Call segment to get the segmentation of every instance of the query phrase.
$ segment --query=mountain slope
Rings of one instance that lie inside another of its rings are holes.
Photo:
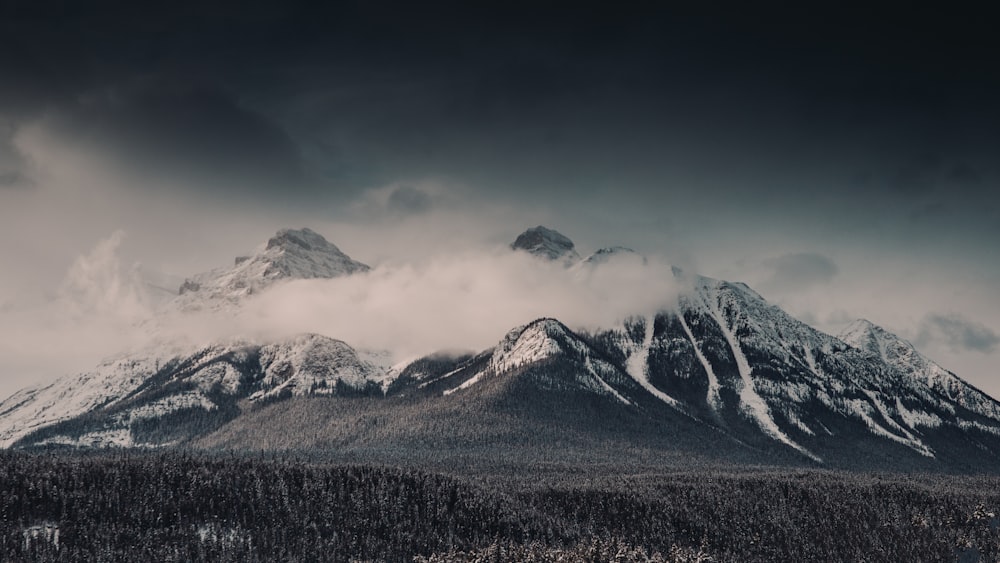
[[[1000,420],[1000,404],[987,395],[918,352],[912,344],[865,319],[860,319],[853,322],[838,335],[841,340],[858,349],[875,355],[905,375],[924,383],[940,395],[949,399],[969,410],[985,417]]]
[[[22,390],[0,403],[0,447],[8,447],[23,437],[39,429],[86,414],[100,408],[133,392],[158,370],[165,359],[150,351],[136,355],[127,355],[104,362],[91,371],[62,378],[47,386]]]
[[[82,404],[54,401],[37,405],[24,400],[8,413],[12,420],[23,420],[44,408],[43,412],[59,409],[63,416],[47,420],[28,427],[23,424],[14,427],[18,431],[5,434],[6,445],[155,446],[182,442],[237,417],[245,410],[272,401],[307,395],[381,395],[386,375],[384,370],[358,355],[351,347],[340,341],[313,334],[304,334],[281,342],[262,344],[240,341],[209,346],[188,355],[178,356],[152,364],[143,364],[147,369],[128,373],[128,378],[117,378],[127,383]],[[51,386],[50,396],[58,389],[71,390],[93,383],[96,378],[59,380]],[[119,366],[135,360],[121,360],[108,365]],[[104,378],[113,382],[122,371]],[[57,397],[65,400],[65,392]]]
[[[984,395],[978,397],[987,405],[972,413],[958,399],[899,370],[896,366],[801,323],[771,304],[744,285],[679,273],[687,288],[680,296],[677,308],[630,320],[616,329],[598,331],[592,338],[597,347],[640,382],[653,387],[668,402],[678,401],[701,420],[713,423],[747,443],[766,448],[764,437],[813,459],[835,464],[850,456],[891,457],[903,463],[923,465],[926,460],[943,459],[942,464],[959,464],[968,457],[999,468],[1000,418],[989,413],[998,404]]]
[[[555,319],[540,319],[510,331],[495,347],[477,355],[429,357],[404,368],[383,398],[305,397],[268,404],[239,417],[194,442],[201,447],[246,450],[269,448],[322,452],[351,459],[413,460],[440,462],[451,459],[462,465],[556,463],[592,464],[639,463],[670,464],[724,462],[750,463],[795,461],[779,450],[763,453],[684,413],[682,405],[666,406],[577,334]],[[281,436],[268,430],[275,426],[282,429]]]

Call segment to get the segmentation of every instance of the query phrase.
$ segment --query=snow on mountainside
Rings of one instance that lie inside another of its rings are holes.
[[[777,424],[771,412],[771,405],[762,396],[758,391],[758,379],[753,377],[753,369],[737,335],[740,327],[731,311],[740,304],[732,297],[747,298],[742,304],[752,303],[761,297],[744,286],[731,286],[739,292],[726,294],[729,289],[720,282],[701,277],[697,280],[696,291],[705,310],[716,322],[732,352],[740,379],[735,387],[739,400],[739,409],[760,426],[766,434],[818,461],[820,459],[791,439]],[[764,309],[769,313],[774,311]]]
[[[298,230],[282,229],[263,246],[250,256],[236,257],[233,268],[220,268],[188,278],[181,286],[175,303],[183,310],[237,303],[244,298],[259,292],[282,280],[295,279],[332,278],[369,271],[370,267],[349,257],[322,236],[307,228]]]
[[[676,308],[668,308],[650,316],[628,318],[623,325],[598,332],[594,342],[638,383],[663,401],[747,440],[759,434],[817,461],[832,451],[838,456],[855,440],[888,440],[926,458],[935,458],[942,450],[952,456],[953,445],[946,436],[958,429],[1000,434],[1000,417],[992,413],[998,403],[980,394],[984,406],[977,411],[983,418],[964,416],[955,396],[904,373],[882,358],[858,350],[787,315],[744,284],[716,280],[675,270],[675,275],[686,289],[681,291]]]
[[[719,385],[729,389],[737,396],[739,409],[756,422],[765,433],[797,449],[804,448],[791,437],[799,434],[798,442],[829,430],[822,420],[830,414],[863,423],[869,432],[899,443],[923,455],[932,456],[933,452],[917,435],[915,425],[907,426],[896,407],[899,391],[922,406],[936,401],[927,390],[912,385],[900,390],[900,377],[876,363],[867,361],[846,349],[838,340],[794,319],[743,284],[726,282],[695,276],[694,293],[686,307],[688,313],[701,316],[700,324],[715,324],[710,330],[721,335],[722,354],[719,363],[736,367],[715,366],[715,373],[730,373]]]
[[[912,344],[865,319],[858,319],[845,328],[838,336],[844,342],[856,348],[876,355],[888,364],[910,377],[923,382],[940,394],[975,413],[994,419],[1000,420],[1000,404],[982,392],[918,352]]]
[[[19,440],[41,445],[107,446],[164,445],[190,436],[191,432],[172,430],[169,424],[157,434],[147,431],[174,417],[181,427],[193,420],[209,427],[237,416],[241,410],[263,402],[294,396],[353,394],[381,394],[386,383],[387,371],[362,357],[344,342],[315,334],[303,334],[281,342],[260,344],[239,340],[205,347],[194,353],[143,364],[130,360],[121,360],[108,365],[107,369],[76,378],[65,378],[45,389],[50,396],[46,402],[32,401],[32,396],[19,393],[3,404],[11,409],[0,419],[5,429],[2,439],[5,447]],[[88,417],[75,423],[71,420],[85,412]],[[16,424],[25,419],[33,424]],[[70,394],[85,390],[79,397]]]
[[[259,351],[263,378],[260,383],[260,389],[250,396],[250,401],[279,396],[284,392],[289,392],[293,395],[320,394],[334,394],[338,385],[362,391],[374,383],[381,389],[387,384],[387,370],[359,356],[353,348],[341,341],[314,334],[305,334],[284,342],[262,346]]]
[[[616,377],[616,368],[602,359],[593,357],[590,347],[560,322],[554,319],[539,319],[525,326],[512,329],[495,348],[486,367],[458,386],[444,391],[446,396],[472,387],[486,378],[498,376],[562,356],[580,364],[571,377],[537,377],[535,382],[541,389],[556,390],[570,388],[608,397],[627,405],[632,403],[610,384]]]
[[[570,265],[579,261],[581,256],[576,252],[574,243],[568,238],[556,231],[542,226],[538,226],[528,229],[520,234],[509,247],[514,250],[525,251],[536,256]]]
[[[19,439],[38,429],[81,415],[120,399],[131,393],[158,370],[164,359],[151,350],[141,354],[123,356],[103,363],[92,371],[62,378],[47,386],[22,390],[0,403],[0,447],[6,448]]]
[[[990,433],[1000,433],[1000,416],[996,415],[997,402],[981,395],[985,406],[980,411],[988,420],[955,420],[957,402],[954,397],[899,369],[896,363],[846,348],[840,340],[797,321],[744,285],[697,277],[694,285],[697,298],[689,306],[692,311],[706,311],[721,329],[736,361],[743,385],[739,391],[740,399],[748,404],[762,425],[769,425],[764,407],[786,421],[785,430],[792,433],[796,427],[805,438],[825,432],[823,420],[831,414],[851,420],[861,421],[870,433],[897,442],[925,456],[935,456],[935,447],[931,445],[932,436],[937,428],[973,425]],[[758,404],[747,390],[750,385],[765,405]]]

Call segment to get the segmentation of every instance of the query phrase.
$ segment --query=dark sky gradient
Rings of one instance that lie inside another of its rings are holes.
[[[238,251],[237,241],[285,222],[318,225],[334,235],[354,234],[365,240],[334,242],[374,254],[368,261],[393,258],[382,247],[406,238],[387,234],[390,225],[432,225],[439,236],[418,243],[467,238],[498,244],[538,221],[559,228],[586,248],[621,243],[718,275],[752,281],[769,299],[830,331],[853,316],[868,316],[921,342],[952,368],[983,371],[997,360],[1000,216],[995,194],[1000,186],[1000,41],[993,19],[970,3],[927,7],[804,2],[799,7],[710,2],[670,9],[651,2],[620,6],[522,2],[487,3],[343,2],[319,7],[281,3],[85,3],[69,2],[0,2],[0,196],[9,240],[32,219],[64,225],[65,233],[34,247],[40,277],[118,228],[125,228],[137,254],[162,253],[165,265],[193,268]],[[0,260],[24,260],[25,246],[0,243]],[[65,200],[77,206],[60,215],[53,209]],[[69,199],[55,187],[73,183]],[[193,245],[203,252],[186,264]]]

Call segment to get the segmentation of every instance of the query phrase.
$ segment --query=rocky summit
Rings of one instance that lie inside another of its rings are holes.
[[[369,271],[370,267],[351,258],[319,234],[307,228],[280,230],[252,255],[236,257],[233,267],[216,269],[193,276],[185,280],[180,288],[177,303],[181,309],[193,309],[217,306],[233,303],[282,281],[296,279],[334,278]]]
[[[574,243],[567,237],[556,231],[542,226],[537,226],[526,230],[517,237],[510,247],[514,250],[524,251],[539,257],[550,260],[571,263],[577,262],[580,258],[574,247]]]

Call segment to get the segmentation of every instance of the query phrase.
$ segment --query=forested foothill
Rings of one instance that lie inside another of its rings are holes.
[[[345,463],[274,454],[239,455],[184,452],[157,453],[126,451],[85,453],[62,451],[0,453],[0,561],[488,561],[997,561],[1000,556],[1000,478],[993,476],[910,475],[735,467],[660,470],[624,470],[532,467],[468,473],[401,466]]]

